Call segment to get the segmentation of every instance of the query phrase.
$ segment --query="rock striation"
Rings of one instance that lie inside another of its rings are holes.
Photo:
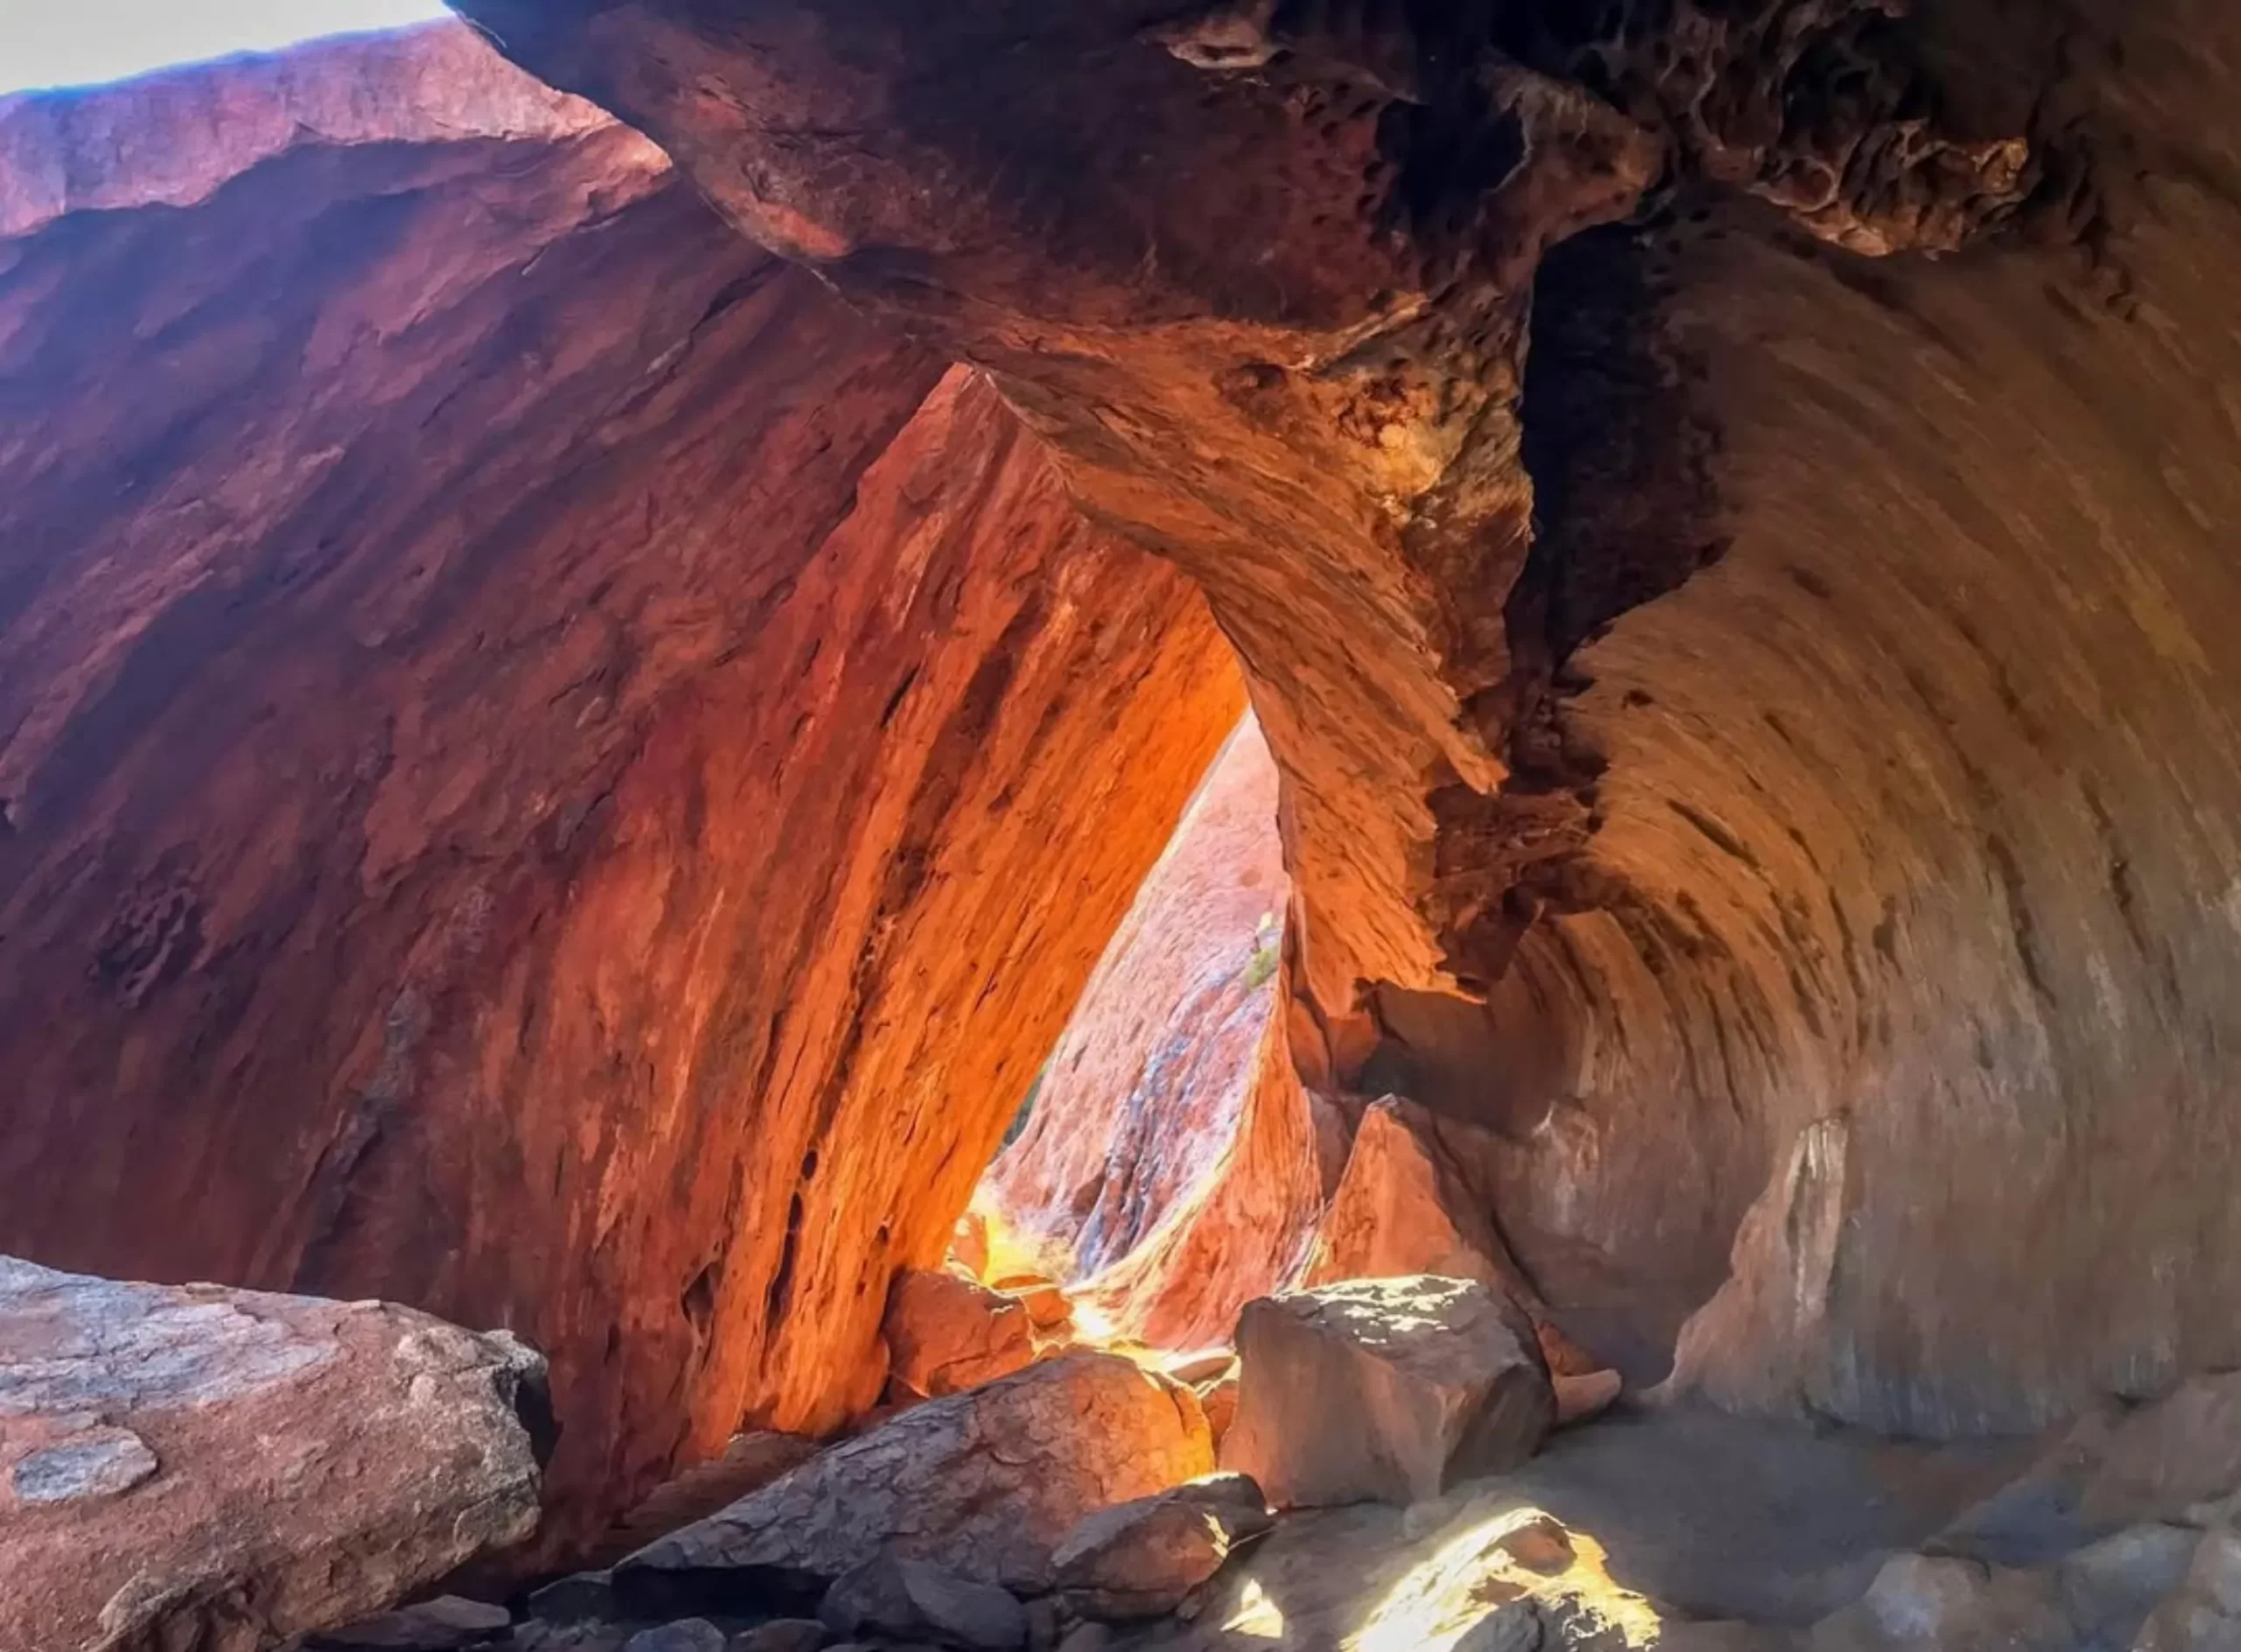
[[[174,1647],[253,1652],[367,1617],[485,1552],[523,1542],[539,1514],[538,1449],[551,1445],[544,1361],[508,1334],[477,1335],[388,1304],[346,1304],[200,1286],[167,1288],[68,1275],[0,1257],[0,1612],[4,1652],[151,1652]]]
[[[1243,705],[1220,638],[1183,578],[1089,524],[990,385],[847,312],[815,282],[734,235],[643,137],[520,76],[457,25],[0,108],[0,1248],[90,1271],[385,1297],[520,1333],[549,1353],[561,1423],[545,1540],[567,1547],[744,1428],[822,1434],[868,1408],[882,1388],[879,1321],[896,1269],[929,1265],[1142,875]]]

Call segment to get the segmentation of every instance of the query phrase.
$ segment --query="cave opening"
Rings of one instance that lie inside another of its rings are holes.
[[[1599,1246],[1594,1227],[1576,1219],[1586,1162],[1605,1156],[1587,1112],[1593,976],[1568,927],[1598,920],[1548,916],[1486,1002],[1380,985],[1352,1016],[1329,1026],[1302,1001],[1287,953],[1294,912],[1280,826],[1281,774],[1249,714],[1213,761],[1109,944],[973,1195],[949,1263],[1001,1293],[1062,1287],[1077,1339],[1183,1362],[1231,1344],[1241,1305],[1267,1292],[1348,1276],[1451,1271],[1498,1283],[1528,1304],[1552,1360],[1570,1375],[1615,1367],[1636,1385],[1664,1376],[1682,1321],[1718,1288],[1732,1227],[1706,1229],[1697,1254],[1645,1269]]]
[[[977,1188],[971,1217],[985,1227],[992,1276],[1025,1269],[1064,1281],[1086,1334],[1177,1353],[1230,1341],[1238,1307],[1296,1273],[1326,1182],[1309,1095],[1292,1069],[1282,974],[1289,889],[1277,826],[1279,775],[1256,721],[1248,714],[1217,755],[1099,963],[1039,1076],[1018,1135],[1001,1149]]]

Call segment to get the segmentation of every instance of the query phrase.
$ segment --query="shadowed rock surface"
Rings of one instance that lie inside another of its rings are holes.
[[[1590,1307],[1644,1375],[1663,1364],[1683,1318],[1719,1292],[1680,1374],[1724,1401],[1940,1435],[2024,1427],[2241,1359],[2236,1048],[2241,670],[2230,648],[2240,334],[2224,290],[2241,249],[2241,130],[2231,117],[2241,15],[2215,0],[1770,0],[1747,4],[1183,7],[1117,0],[1053,9],[880,0],[466,0],[525,64],[642,122],[740,227],[996,376],[1095,512],[1197,575],[1244,659],[1281,770],[1306,990],[1326,1030],[1366,994],[1416,1083],[1503,1138],[1484,1173],[1514,1252],[1556,1308]]]
[[[531,1425],[549,1431],[543,1360],[509,1335],[477,1335],[390,1304],[336,1303],[202,1286],[165,1288],[67,1275],[0,1256],[0,1648],[6,1651],[252,1652],[364,1617],[488,1550],[522,1542],[538,1520],[538,1468]]]
[[[1087,1352],[1043,1363],[974,1391],[914,1406],[880,1427],[837,1446],[715,1516],[652,1543],[617,1568],[617,1585],[643,1597],[688,1587],[708,1572],[767,1576],[776,1587],[806,1576],[830,1580],[882,1555],[927,1561],[968,1579],[1039,1593],[1048,1588],[1050,1553],[1086,1514],[1209,1473],[1214,1464],[1205,1420],[1188,1392],[1116,1355]]]
[[[84,1270],[384,1297],[519,1333],[549,1353],[562,1424],[547,1540],[579,1539],[745,1426],[821,1433],[868,1407],[882,1388],[878,1320],[896,1268],[929,1265],[1110,932],[1242,704],[1219,639],[1180,576],[1087,525],[989,387],[874,327],[720,223],[643,138],[524,81],[456,25],[0,105],[0,1248]]]
[[[1001,1587],[961,1578],[924,1561],[883,1556],[853,1569],[836,1579],[819,1606],[819,1619],[833,1633],[847,1641],[875,1639],[954,1647],[971,1652],[1015,1652],[1027,1641],[1026,1619],[1018,1601]]]
[[[1071,1608],[1094,1620],[1120,1621],[1162,1616],[1180,1607],[1217,1573],[1236,1549],[1268,1534],[1274,1523],[1260,1487],[1247,1475],[1224,1473],[1099,1511],[1081,1522],[1054,1550],[1052,1578]]]

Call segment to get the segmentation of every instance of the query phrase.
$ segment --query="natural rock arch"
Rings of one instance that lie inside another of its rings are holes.
[[[2235,671],[2217,636],[2230,611],[2237,340],[2219,285],[2241,236],[2236,135],[2216,68],[2237,25],[2213,4],[1977,4],[1485,7],[904,4],[902,0],[568,5],[467,0],[507,52],[643,124],[742,228],[991,373],[1053,447],[1085,506],[1191,572],[1241,653],[1285,780],[1306,995],[1331,1018],[1373,986],[1392,1030],[1438,1023],[1418,1072],[1511,1138],[1491,1155],[1518,1243],[1557,1297],[1600,1296],[1653,1343],[1718,1282],[1747,1205],[1733,1280],[1689,1342],[1683,1375],[1727,1397],[1934,1432],[2013,1426],[2235,1356],[2231,975]],[[1468,1023],[1402,995],[1458,986],[1491,999]]]
[[[2241,952],[2233,569],[2241,150],[2221,75],[2241,26],[2214,0],[1801,0],[1580,9],[889,0],[471,0],[506,52],[642,124],[737,227],[820,273],[872,321],[723,230],[644,142],[514,79],[483,125],[446,113],[446,75],[494,73],[454,31],[406,44],[396,123],[320,88],[314,53],[229,110],[259,142],[137,196],[73,191],[132,144],[96,101],[0,104],[0,509],[11,513],[0,612],[0,1055],[10,1069],[0,1247],[67,1265],[393,1294],[545,1343],[573,1422],[558,1483],[593,1514],[748,1420],[819,1430],[869,1402],[878,1303],[894,1265],[925,1262],[1239,702],[1197,598],[1124,537],[1191,575],[1240,657],[1284,780],[1293,1052],[1317,1082],[1380,1071],[1484,1133],[1471,1165],[1521,1262],[1612,1346],[1723,1398],[1943,1434],[2016,1426],[2237,1358],[2233,981]],[[157,100],[172,137],[224,104],[189,78]]]

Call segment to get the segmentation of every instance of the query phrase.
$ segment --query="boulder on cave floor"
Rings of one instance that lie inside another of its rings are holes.
[[[2146,1403],[2112,1401],[2080,1416],[2052,1435],[2027,1471],[1955,1521],[1944,1538],[1956,1549],[2003,1558],[2038,1555],[2120,1528],[2148,1522],[2175,1520],[2205,1527],[2241,1513],[2241,1372],[2199,1374]]]
[[[1027,1304],[945,1269],[902,1270],[892,1282],[883,1326],[892,1379],[917,1395],[942,1398],[994,1381],[1032,1364],[1037,1354],[1034,1320]]]
[[[1545,1361],[1557,1375],[1597,1378],[1592,1392],[1600,1394],[1613,1377],[1563,1331],[1509,1252],[1490,1218],[1453,1185],[1453,1173],[1429,1134],[1421,1109],[1388,1095],[1367,1105],[1353,1135],[1338,1182],[1318,1223],[1301,1283],[1311,1287],[1343,1280],[1425,1275],[1475,1280],[1511,1297],[1530,1318]]]
[[[1428,1276],[1351,1281],[1248,1302],[1239,1320],[1240,1388],[1235,1417],[1221,1446],[1222,1466],[1254,1476],[1277,1508],[1380,1501],[1405,1504],[1429,1500],[1465,1477],[1503,1472],[1529,1458],[1555,1419],[1550,1381],[1529,1323],[1506,1295],[1475,1281]]]
[[[1932,1647],[1941,1652],[2098,1652],[2102,1648],[2131,1648],[2132,1652],[2232,1652],[2241,1646],[2241,1543],[2229,1529],[2202,1531],[2159,1524],[2125,1529],[2042,1566],[2015,1567],[1953,1554],[1907,1552],[1889,1557],[1861,1597],[1823,1618],[1800,1637],[1801,1652],[1910,1652]]]
[[[2231,1652],[2241,1646],[2241,1536],[2228,1527],[2202,1533],[2180,1587],[2153,1610],[2133,1644],[2133,1652]]]
[[[1512,1290],[1516,1282],[1501,1261],[1502,1247],[1484,1216],[1451,1192],[1437,1151],[1412,1123],[1399,1097],[1387,1096],[1368,1103],[1355,1130],[1338,1184],[1317,1225],[1302,1283],[1312,1286],[1349,1279],[1427,1274],[1473,1280]]]
[[[621,1652],[727,1652],[729,1638],[722,1629],[707,1619],[685,1619],[639,1631],[622,1642]]]
[[[1816,1621],[1802,1639],[1803,1652],[1903,1652],[1930,1646],[1946,1652],[2097,1652],[2101,1648],[2130,1648],[2132,1652],[2235,1652],[2241,1648],[2241,1539],[2229,1525],[2198,1526],[2153,1520],[2112,1531],[2064,1552],[2033,1554],[2034,1564],[2013,1564],[1951,1550],[1950,1544],[1971,1541],[1962,1524],[1940,1536],[1935,1552],[1900,1552],[1886,1559],[1862,1595]],[[2041,1522],[2029,1530],[2038,1545],[2068,1542],[2059,1523]],[[2005,1547],[2018,1554],[2012,1528]]]
[[[882,1555],[835,1578],[820,1604],[818,1616],[825,1627],[843,1640],[884,1639],[961,1648],[963,1652],[1017,1652],[1028,1641],[1027,1617],[1018,1599],[1001,1587],[959,1577],[930,1563]]]
[[[1606,1367],[1579,1374],[1552,1374],[1552,1386],[1556,1409],[1555,1422],[1557,1426],[1568,1426],[1590,1420],[1607,1410],[1619,1399],[1624,1383],[1619,1371]]]
[[[1808,1652],[1893,1652],[1907,1647],[1948,1648],[1959,1652],[2069,1652],[2079,1644],[2064,1609],[2057,1580],[2052,1572],[2005,1568],[1957,1557],[1907,1553],[1894,1556],[1881,1567],[1864,1596],[1815,1625],[1803,1638]]]
[[[1169,1354],[1161,1362],[1160,1368],[1172,1379],[1198,1387],[1234,1373],[1237,1356],[1233,1346],[1223,1346]]]
[[[403,1308],[195,1286],[172,1288],[74,1276],[0,1257],[0,1648],[192,1647],[198,1652],[248,1652],[374,1616],[482,1552],[526,1539],[537,1526],[540,1474],[530,1425],[545,1409],[544,1360],[507,1333],[475,1334]]]
[[[611,1524],[581,1557],[588,1563],[604,1566],[640,1548],[655,1538],[719,1511],[810,1459],[821,1449],[820,1442],[804,1436],[757,1429],[735,1434],[720,1454],[679,1470]]]
[[[1054,1582],[1071,1609],[1092,1620],[1121,1622],[1160,1616],[1176,1610],[1218,1572],[1240,1545],[1265,1535],[1274,1524],[1260,1487],[1247,1474],[1226,1473],[1205,1478],[1089,1515],[1060,1543],[1053,1557]]]
[[[1128,1632],[1130,1652],[1242,1652],[1250,1648],[1301,1648],[1303,1652],[1681,1652],[1674,1622],[1653,1603],[1612,1578],[1601,1546],[1542,1510],[1474,1494],[1405,1511],[1371,1504],[1293,1515],[1234,1562],[1195,1600],[1191,1613]]]
[[[742,1633],[734,1639],[729,1652],[818,1652],[834,1638],[820,1620],[814,1619],[786,1619],[769,1620]]]
[[[1084,1352],[1039,1363],[987,1386],[912,1407],[876,1429],[839,1445],[720,1513],[649,1545],[615,1568],[615,1585],[626,1599],[692,1587],[713,1576],[731,1588],[767,1578],[774,1594],[798,1593],[805,1578],[831,1580],[880,1556],[928,1561],[965,1578],[1032,1594],[1047,1588],[1052,1550],[1087,1514],[1205,1475],[1214,1467],[1209,1428],[1194,1395],[1119,1355]]]

